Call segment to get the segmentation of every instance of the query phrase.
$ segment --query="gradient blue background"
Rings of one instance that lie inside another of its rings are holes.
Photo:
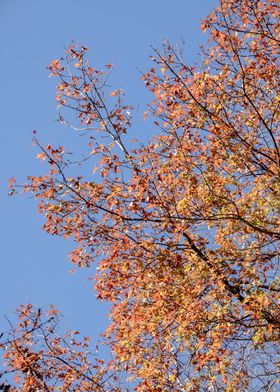
[[[126,90],[128,102],[139,108],[139,113],[145,110],[144,103],[149,100],[138,70],[147,71],[149,67],[150,44],[158,48],[165,37],[174,44],[180,44],[182,38],[186,40],[185,59],[190,63],[196,60],[200,45],[205,42],[206,36],[201,34],[200,22],[217,2],[213,0],[175,0],[171,1],[143,0],[99,0],[0,0],[0,32],[1,46],[0,65],[1,93],[0,97],[1,125],[1,187],[0,192],[1,214],[0,239],[1,247],[0,316],[0,332],[8,327],[4,314],[13,320],[13,311],[19,304],[30,302],[41,307],[53,303],[64,315],[65,324],[95,338],[103,329],[107,321],[107,306],[96,301],[91,282],[86,281],[90,271],[81,271],[73,275],[68,272],[72,267],[68,261],[67,254],[73,247],[72,243],[56,237],[49,236],[41,230],[43,219],[38,215],[36,203],[28,196],[9,198],[7,194],[7,180],[12,176],[22,183],[27,175],[45,172],[43,164],[34,158],[37,151],[31,146],[32,132],[36,128],[43,143],[57,144],[74,143],[74,137],[56,122],[55,81],[48,78],[46,67],[50,61],[62,55],[63,45],[67,46],[73,39],[91,48],[90,57],[94,65],[99,67],[111,61],[114,65],[111,81],[116,88],[121,87]],[[152,135],[153,129],[145,130],[145,126],[138,119],[134,125],[134,136],[144,134]]]

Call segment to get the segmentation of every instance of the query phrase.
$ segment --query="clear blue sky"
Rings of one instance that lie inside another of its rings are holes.
[[[29,196],[7,198],[7,179],[12,176],[22,182],[27,175],[42,172],[42,163],[35,159],[36,151],[31,147],[32,131],[36,128],[43,143],[62,144],[65,138],[71,143],[70,130],[66,131],[56,121],[55,85],[53,80],[48,79],[48,73],[45,68],[51,60],[61,56],[63,46],[75,40],[91,48],[90,55],[94,65],[99,67],[111,61],[114,65],[111,83],[126,90],[128,102],[144,110],[145,90],[137,68],[143,71],[148,70],[149,64],[150,45],[160,47],[162,40],[166,38],[176,45],[183,37],[186,42],[185,52],[187,63],[194,61],[205,38],[200,31],[200,21],[218,1],[214,0],[102,0],[0,0],[0,34],[2,42],[0,67],[1,89],[0,103],[1,117],[1,184],[0,192],[1,214],[1,233],[0,332],[8,327],[3,315],[13,318],[12,310],[22,303],[31,302],[40,307],[52,303],[64,313],[66,323],[85,334],[95,337],[101,332],[106,322],[106,306],[97,302],[91,288],[92,284],[87,281],[88,271],[81,271],[74,275],[69,273],[71,267],[66,255],[72,248],[71,242],[49,236],[41,230],[43,220],[38,214],[36,204]],[[145,123],[133,124],[137,132],[145,132]]]

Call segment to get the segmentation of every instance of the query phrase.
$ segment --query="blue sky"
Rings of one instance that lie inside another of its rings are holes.
[[[111,81],[114,87],[126,90],[127,102],[144,111],[147,97],[139,72],[148,70],[151,45],[159,48],[163,39],[167,39],[174,44],[180,44],[183,37],[186,43],[185,56],[188,63],[196,60],[199,47],[207,38],[200,33],[200,21],[218,1],[214,0],[161,0],[106,0],[102,1],[90,0],[0,0],[0,36],[2,41],[0,69],[1,89],[0,103],[1,111],[1,184],[0,192],[1,214],[1,237],[0,331],[7,329],[6,315],[13,320],[13,311],[19,304],[30,302],[38,306],[47,306],[52,302],[64,315],[65,324],[95,338],[105,327],[107,307],[96,301],[91,282],[86,281],[89,271],[81,271],[74,275],[69,273],[71,266],[66,255],[72,248],[71,242],[48,235],[41,230],[43,220],[38,214],[36,204],[28,195],[11,198],[7,196],[7,180],[12,176],[20,182],[24,182],[25,177],[43,172],[44,168],[35,157],[37,152],[32,146],[32,131],[37,128],[41,142],[55,145],[74,142],[74,137],[56,122],[55,81],[48,78],[46,67],[50,61],[62,55],[64,46],[75,40],[91,48],[90,57],[93,64],[100,68],[111,61],[114,65]],[[137,120],[133,127],[134,137],[145,131],[145,124]]]

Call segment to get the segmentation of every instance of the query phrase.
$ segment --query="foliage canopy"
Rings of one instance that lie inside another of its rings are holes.
[[[79,267],[90,266],[97,258],[98,266],[95,282],[98,298],[112,302],[111,321],[104,337],[113,352],[113,359],[109,364],[90,355],[88,339],[76,339],[77,331],[65,337],[59,337],[56,332],[57,315],[53,307],[47,316],[27,305],[19,308],[19,325],[5,341],[5,360],[9,371],[15,372],[17,385],[13,390],[34,391],[122,391],[126,390],[149,391],[261,391],[276,390],[279,379],[279,362],[280,312],[279,305],[280,175],[279,92],[279,3],[275,0],[220,0],[220,5],[202,22],[202,29],[209,32],[209,44],[203,49],[201,65],[189,66],[185,64],[180,53],[166,43],[160,51],[154,49],[152,69],[141,77],[155,97],[149,106],[149,115],[153,117],[159,133],[150,141],[132,148],[126,137],[131,125],[131,108],[123,103],[122,90],[108,91],[107,74],[112,66],[108,63],[106,72],[95,70],[86,60],[87,47],[70,46],[62,59],[53,61],[49,68],[53,76],[59,79],[56,97],[61,108],[75,112],[89,147],[87,157],[75,162],[61,147],[43,146],[34,138],[41,151],[37,157],[48,162],[51,171],[43,176],[30,176],[24,190],[32,193],[39,202],[39,208],[46,218],[44,228],[48,233],[75,239],[77,246],[70,256],[72,263]],[[86,165],[96,164],[95,176],[75,176],[75,164]]]

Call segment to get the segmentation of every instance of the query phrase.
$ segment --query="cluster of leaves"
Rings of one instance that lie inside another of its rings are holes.
[[[89,337],[79,338],[79,331],[70,331],[63,337],[58,334],[58,312],[52,304],[44,315],[41,309],[35,310],[31,304],[18,307],[17,312],[19,322],[17,328],[12,327],[8,334],[1,343],[1,347],[5,347],[5,353],[3,357],[5,362],[6,370],[2,375],[9,373],[15,373],[14,382],[19,387],[13,387],[9,384],[2,383],[2,390],[11,392],[19,390],[28,392],[33,391],[93,391],[101,392],[107,390],[117,392],[121,391],[117,384],[117,372],[110,372],[111,365],[104,367],[104,360],[97,358],[98,347],[93,354],[89,348]]]
[[[41,151],[38,157],[49,162],[51,172],[41,177],[30,177],[24,189],[40,200],[39,208],[46,218],[44,229],[49,233],[67,237],[73,235],[78,247],[70,254],[71,262],[79,267],[90,266],[97,257],[98,266],[95,282],[98,298],[112,302],[111,323],[105,334],[115,359],[110,365],[115,376],[121,370],[127,372],[134,389],[140,391],[192,391],[207,390],[220,391],[273,390],[279,380],[279,346],[280,330],[279,285],[280,196],[279,65],[279,3],[274,0],[220,0],[220,4],[201,25],[210,33],[210,44],[203,50],[201,66],[189,67],[169,44],[164,45],[162,52],[155,50],[152,59],[154,65],[143,77],[146,86],[155,96],[149,107],[160,132],[150,142],[134,149],[128,148],[124,137],[130,126],[130,108],[122,103],[122,92],[116,89],[106,101],[107,75],[88,66],[85,47],[69,47],[65,57],[50,64],[51,74],[59,78],[57,100],[62,108],[72,109],[81,123],[81,130],[88,139],[90,151],[83,163],[95,159],[98,181],[67,175],[73,166],[62,148],[44,147],[35,139]],[[16,368],[22,383],[31,382],[41,390],[54,390],[50,383],[54,380],[63,385],[61,390],[71,390],[69,382],[80,383],[76,390],[97,390],[108,369],[100,362],[90,380],[83,377],[87,369],[86,347],[73,354],[63,348],[60,340],[50,361],[44,358],[49,351],[46,334],[39,352],[34,351],[33,323],[30,332],[19,334],[20,343],[9,344],[5,355],[10,369]],[[67,368],[51,364],[62,357],[71,366]],[[30,354],[28,366],[25,352]],[[104,390],[114,390],[112,385]]]

